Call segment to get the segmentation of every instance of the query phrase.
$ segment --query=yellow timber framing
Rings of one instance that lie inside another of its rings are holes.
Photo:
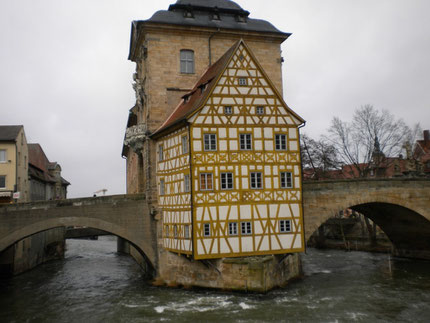
[[[245,53],[255,63],[257,72],[254,79],[263,78],[266,82],[266,86],[251,79],[243,88],[268,87],[273,93],[253,94],[250,103],[244,104],[246,96],[230,89],[240,86],[234,83],[234,78],[238,78],[237,74],[226,80],[227,91],[214,93],[220,81],[225,76],[225,72],[229,67],[229,62],[219,75],[204,104],[190,116],[190,138],[192,158],[191,163],[191,174],[197,175],[192,184],[193,212],[193,254],[195,259],[200,259],[270,254],[304,251],[304,238],[301,181],[300,155],[298,141],[298,125],[305,122],[289,109],[244,42],[240,42],[228,61]],[[222,238],[230,249],[233,249],[229,242],[229,222],[237,222],[238,252],[220,252]],[[265,149],[265,141],[261,138],[261,148],[259,152],[255,146],[254,130],[258,126],[263,134],[265,129],[272,129],[270,139],[273,149]],[[242,235],[246,238],[252,238],[252,248],[248,251],[243,251],[241,225],[245,221],[250,221],[252,225],[252,235]],[[220,190],[220,172],[232,172],[234,177],[234,190]],[[200,173],[213,173],[213,191],[201,191],[199,187]],[[249,179],[250,171],[260,171],[263,175],[263,189],[251,189]],[[203,136],[207,133],[216,133],[217,151],[204,151]],[[252,133],[252,150],[240,150],[239,133]],[[280,188],[280,172],[289,171],[293,174],[293,188]],[[287,142],[287,151],[275,150],[275,134],[286,134]],[[287,235],[292,236],[291,246],[295,245],[296,239],[300,240],[299,247],[277,249],[273,244],[282,245],[280,240]],[[291,220],[291,232],[280,233],[279,220]],[[211,237],[204,237],[204,223],[211,223]],[[241,216],[241,209],[244,205],[249,206],[251,213],[250,217]],[[236,124],[232,119],[239,115],[251,123]],[[267,99],[269,96],[272,100],[271,104],[255,104],[255,99]],[[233,115],[224,115],[223,109],[226,105],[233,106]],[[265,106],[265,113],[257,116],[254,109],[261,105]],[[263,251],[259,250],[265,236],[270,247]],[[220,207],[228,208],[225,219],[220,220]],[[276,117],[276,124],[266,124],[267,116]],[[214,117],[222,114],[226,122],[216,123]],[[289,217],[280,213],[281,205],[289,210]],[[231,208],[236,208],[237,214],[233,221],[230,217]],[[201,141],[200,149],[196,150],[193,143],[196,139]],[[235,101],[224,105],[220,103],[225,97]],[[200,253],[198,244],[200,240],[211,241],[200,245],[204,253]],[[194,138],[193,129],[199,129],[200,138]],[[236,135],[230,137],[230,129],[236,129]],[[247,188],[242,185],[244,178],[249,182]],[[290,139],[290,129],[294,130],[294,138]],[[294,149],[289,148],[291,141],[295,142]],[[260,211],[266,208],[264,220]],[[214,95],[221,100],[215,103],[213,99]],[[202,208],[202,214],[198,215],[197,208]],[[265,187],[268,179],[271,188]],[[221,129],[226,133],[220,138]],[[258,223],[262,230],[255,230]],[[286,110],[283,114],[280,110],[281,106]],[[237,141],[235,147],[231,147],[233,141]],[[233,170],[225,167],[233,165]],[[242,99],[237,101],[233,96]],[[236,53],[241,48],[241,54]],[[221,144],[222,139],[226,144]],[[242,172],[244,166],[246,171]]]

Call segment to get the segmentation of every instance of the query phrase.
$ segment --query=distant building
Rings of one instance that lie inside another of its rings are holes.
[[[406,156],[401,155],[397,157],[388,157],[383,154],[376,138],[374,149],[370,163],[361,163],[357,165],[342,165],[341,169],[324,171],[316,170],[308,168],[303,170],[304,180],[329,180],[361,178],[382,178],[405,177],[417,177],[430,176],[430,139],[429,130],[423,131],[423,140],[417,140],[413,147],[413,151],[407,147],[406,152]]]
[[[28,151],[26,138],[23,125],[0,125],[0,203],[8,203],[12,202],[14,193],[19,194],[19,202],[25,202],[29,201],[28,165]]]
[[[49,161],[39,144],[28,144],[26,138],[23,125],[2,125],[0,128],[0,203],[25,202],[40,200],[63,199],[67,198],[67,187],[70,183],[61,177],[61,168],[58,163]]]
[[[32,201],[40,200],[67,199],[67,187],[70,183],[61,177],[61,166],[56,162],[50,162],[39,144],[28,144],[29,160],[29,171],[30,193],[30,197]]]

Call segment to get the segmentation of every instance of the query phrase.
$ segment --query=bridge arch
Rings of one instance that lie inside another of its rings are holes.
[[[0,207],[0,251],[4,250],[12,244],[36,233],[57,227],[84,226],[102,230],[113,234],[127,241],[141,253],[153,269],[158,268],[157,255],[156,224],[149,212],[144,195],[119,195],[94,198],[73,199],[61,201],[46,201],[12,205]]]
[[[17,242],[32,235],[51,229],[60,227],[77,226],[82,226],[105,231],[123,239],[130,243],[144,258],[152,268],[155,268],[153,264],[144,251],[149,252],[149,246],[140,246],[135,243],[133,235],[125,228],[113,223],[108,222],[100,219],[83,217],[61,217],[59,218],[53,218],[40,221],[23,227],[5,236],[0,239],[0,252]]]
[[[350,208],[366,216],[376,223],[386,234],[395,247],[394,253],[399,256],[430,259],[430,179],[383,179],[381,180],[358,180],[311,182],[304,183],[303,197],[304,201],[305,231],[307,240],[324,223],[340,211]]]

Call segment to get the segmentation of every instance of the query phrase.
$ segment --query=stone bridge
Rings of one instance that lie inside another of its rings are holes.
[[[394,254],[399,256],[430,259],[430,179],[400,178],[396,179],[360,179],[337,181],[325,181],[303,182],[303,191],[306,240],[326,221],[342,210],[350,208],[366,216],[376,223],[386,234],[394,246]]]
[[[0,252],[22,239],[39,232],[58,227],[81,226],[102,230],[124,239],[137,249],[153,268],[157,268],[157,252],[156,225],[149,211],[144,195],[120,195],[91,198],[84,198],[53,201],[44,201],[9,205],[0,207]]]

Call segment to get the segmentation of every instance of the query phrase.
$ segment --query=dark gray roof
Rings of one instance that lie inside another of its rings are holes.
[[[149,22],[170,24],[188,26],[197,26],[227,29],[232,29],[246,31],[252,31],[282,34],[286,38],[291,34],[282,32],[267,21],[258,19],[248,18],[249,12],[243,9],[238,5],[232,1],[226,0],[179,0],[174,4],[169,6],[169,10],[163,10],[157,11],[150,19],[141,22]],[[184,16],[187,11],[192,12],[193,18],[188,18]],[[220,20],[213,19],[213,13],[219,13]]]
[[[226,9],[243,10],[239,5],[232,1],[228,0],[178,0],[175,5],[170,5],[169,9],[175,6],[176,5],[184,5],[199,6],[212,8],[216,7],[222,9]]]
[[[21,125],[0,125],[0,141],[15,141],[19,133],[19,131],[24,127]]]

